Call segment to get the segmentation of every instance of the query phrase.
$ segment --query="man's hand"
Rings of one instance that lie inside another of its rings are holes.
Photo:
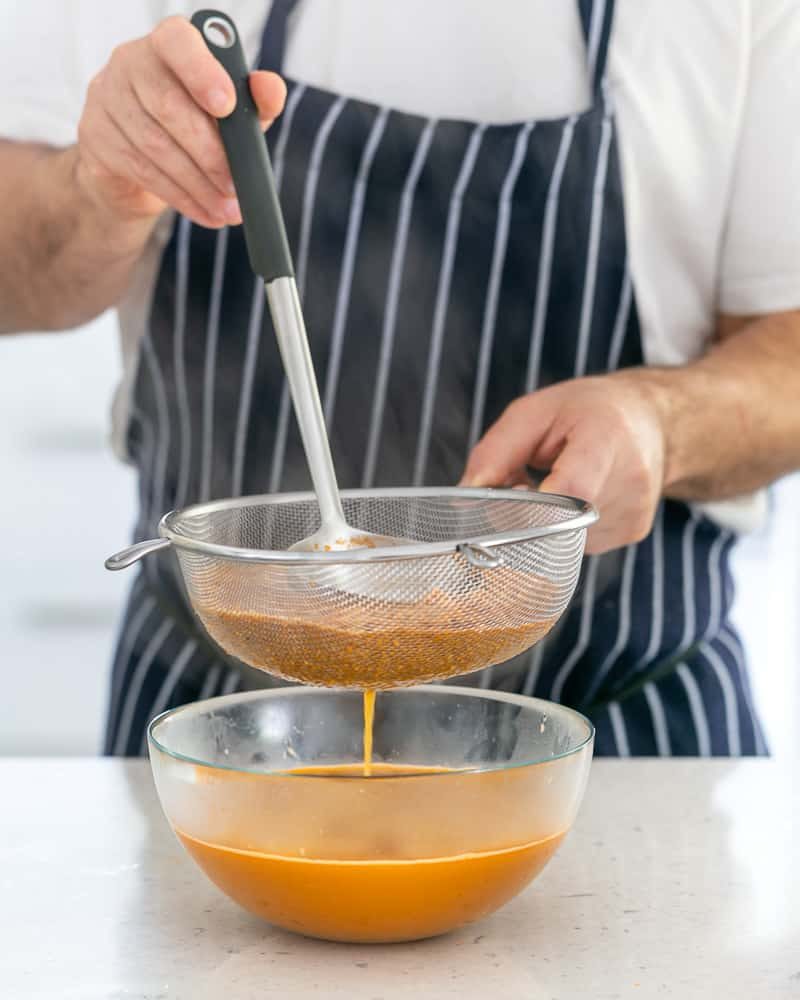
[[[139,219],[158,215],[168,205],[202,225],[214,228],[242,221],[215,119],[229,115],[235,106],[235,89],[229,76],[207,48],[198,30],[185,19],[175,16],[162,21],[148,36],[119,46],[90,84],[79,128],[77,178],[92,199],[122,219]],[[250,74],[250,87],[264,128],[282,111],[286,90],[283,80],[274,73],[260,71]]]
[[[526,466],[550,469],[540,487],[543,491],[576,496],[594,503],[602,515],[587,537],[587,551],[597,553],[642,540],[649,532],[665,481],[666,439],[662,409],[644,371],[634,370],[603,376],[577,379],[551,386],[513,401],[472,451],[462,481],[465,485],[501,487],[527,484]]]
[[[800,467],[800,310],[754,317],[718,316],[716,335],[704,356],[684,366],[639,368],[561,383],[514,401],[473,450],[464,475],[465,485],[502,486],[526,484],[525,466],[550,469],[540,488],[585,498],[597,505],[602,518],[589,532],[586,550],[596,553],[641,540],[648,533],[660,495],[688,501],[718,501],[751,492]]]
[[[231,113],[237,100],[232,80],[208,50],[198,30],[183,18],[173,17],[161,22],[149,36],[119,46],[89,88],[79,128],[78,144],[61,150],[40,144],[0,140],[0,333],[68,328],[85,322],[117,303],[125,293],[160,212],[170,205],[201,225],[216,228],[242,221],[215,119]],[[282,111],[285,95],[284,82],[272,72],[252,72],[249,85],[264,127]]]

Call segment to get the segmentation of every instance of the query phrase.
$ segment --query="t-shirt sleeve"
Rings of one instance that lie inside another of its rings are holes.
[[[751,0],[751,43],[746,92],[725,236],[721,247],[719,305],[721,312],[737,315],[755,315],[800,307],[800,4],[793,0]]]
[[[2,54],[0,61],[0,91],[4,96],[0,104],[0,137],[10,139],[49,142],[55,145],[64,145],[73,141],[82,104],[80,82],[77,78],[80,18],[75,16],[79,4],[66,0],[54,4],[35,0],[20,4],[14,0],[0,0],[0,20],[4,26]]]
[[[105,0],[0,0],[0,36],[2,40],[2,58],[0,62],[0,138],[45,142],[57,147],[74,143],[89,81],[107,61],[115,46],[146,34],[163,17],[173,13],[185,13],[190,6],[189,0],[130,0],[124,4]]]

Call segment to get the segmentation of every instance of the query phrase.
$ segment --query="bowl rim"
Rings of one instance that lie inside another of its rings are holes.
[[[445,777],[505,771],[551,763],[579,753],[594,744],[595,726],[584,714],[570,707],[539,698],[496,690],[444,684],[424,684],[385,690],[379,694],[401,696],[406,692],[429,692],[500,701],[525,707],[545,707],[551,712],[562,712],[586,726],[585,736],[574,746],[561,753],[550,756],[482,766],[439,771],[426,771],[391,774],[374,774],[367,776],[359,773],[331,774],[311,774],[289,769],[262,769],[214,763],[168,748],[154,734],[156,728],[168,719],[191,712],[200,712],[210,705],[226,705],[265,698],[308,696],[322,692],[341,693],[347,689],[306,686],[289,686],[277,688],[266,688],[213,697],[168,709],[153,718],[147,726],[147,741],[150,752],[154,749],[179,762],[215,770],[269,777],[315,780],[402,780]]]

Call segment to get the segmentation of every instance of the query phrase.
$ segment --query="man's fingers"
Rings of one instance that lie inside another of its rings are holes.
[[[131,74],[130,87],[147,115],[165,130],[193,161],[199,171],[212,182],[224,197],[233,197],[234,190],[226,158],[215,121],[199,107],[180,81],[153,56],[146,59],[136,74]]]
[[[573,496],[594,503],[604,494],[614,465],[615,455],[614,443],[588,420],[576,427],[564,442],[563,448],[552,464],[551,470],[540,485],[541,491]]]
[[[534,395],[519,398],[509,405],[499,419],[489,429],[471,452],[461,481],[462,485],[480,487],[501,486],[518,476],[519,470],[530,464],[541,462],[548,464],[552,456],[545,453],[554,449],[548,441],[555,413],[545,399],[541,401]]]
[[[108,63],[90,83],[78,133],[80,150],[87,164],[93,162],[100,168],[86,175],[96,180],[96,195],[115,211],[135,217],[159,212],[163,201],[204,225],[217,227],[242,221],[216,119],[229,115],[236,107],[236,89],[226,70],[209,50],[199,31],[182,17],[170,17],[160,23],[149,36],[116,47]],[[262,126],[266,127],[282,110],[287,90],[281,78],[274,73],[261,71],[251,74],[250,85]],[[107,118],[113,125],[114,136],[109,146]]]
[[[180,17],[170,17],[160,23],[149,36],[152,49],[161,62],[168,67],[185,88],[196,104],[216,118],[227,117],[236,105],[236,91],[230,76],[208,49],[198,29]],[[278,74],[268,71],[256,71],[250,74],[249,85],[262,125],[266,126],[281,113],[286,98],[286,85]]]
[[[162,171],[158,164],[151,160],[132,144],[119,124],[104,110],[94,127],[95,141],[91,150],[92,156],[112,175],[130,182],[203,226],[217,228],[225,224],[224,218],[211,213],[206,205],[198,202],[169,176]]]
[[[160,176],[168,178],[197,204],[202,206],[209,217],[215,220],[216,225],[239,222],[238,209],[235,199],[223,193],[169,131],[140,103],[132,86],[123,86],[118,89],[114,106],[106,109],[130,144],[144,160],[148,161],[156,167]],[[191,106],[186,110],[202,117],[202,112]],[[190,105],[190,99],[185,94],[186,102]]]
[[[209,50],[200,33],[190,22],[180,16],[171,16],[162,21],[147,37],[156,55],[170,69],[200,107],[215,117],[225,117],[233,111],[236,103],[236,91],[230,76]]]

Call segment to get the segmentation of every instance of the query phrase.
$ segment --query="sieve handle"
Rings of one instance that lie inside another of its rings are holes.
[[[171,540],[163,538],[157,538],[140,542],[130,546],[108,557],[104,564],[106,569],[113,571],[125,569],[150,554],[171,546]]]

